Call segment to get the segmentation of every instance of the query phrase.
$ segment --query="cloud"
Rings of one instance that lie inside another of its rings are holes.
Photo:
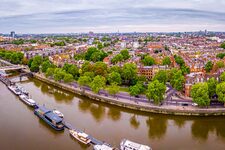
[[[50,0],[46,1],[36,0],[32,0],[32,3],[27,0],[22,0],[18,1],[14,0],[2,0],[0,7],[0,32],[8,32],[12,30],[23,33],[32,32],[32,33],[47,32],[88,32],[89,30],[93,30],[97,32],[110,32],[119,30],[122,31],[147,31],[157,31],[157,25],[158,27],[158,31],[179,31],[202,30],[204,29],[225,31],[225,10],[220,8],[224,8],[225,4],[224,0],[218,0],[216,3],[212,0],[185,0],[187,1],[173,0],[169,1],[165,0],[140,0],[136,1],[128,0],[121,0],[120,2],[112,0],[76,0],[76,4],[71,0]]]

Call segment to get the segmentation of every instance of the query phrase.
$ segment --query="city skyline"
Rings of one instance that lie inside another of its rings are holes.
[[[63,0],[59,2],[52,0],[47,2],[35,0],[30,1],[26,0],[17,1],[13,0],[8,0],[10,1],[2,0],[0,8],[0,33],[8,33],[15,30],[18,33],[76,33],[92,31],[97,32],[114,32],[118,31],[123,32],[168,32],[195,31],[203,30],[218,31],[225,31],[225,10],[223,9],[225,5],[225,1],[220,0],[215,2],[212,0],[187,0],[186,2],[175,0],[169,2],[165,0],[156,1],[156,0],[149,1],[143,0],[137,2],[130,0],[123,0],[119,3],[111,0],[107,1],[98,0],[93,2],[86,0],[79,0],[75,2],[71,0],[67,1]]]

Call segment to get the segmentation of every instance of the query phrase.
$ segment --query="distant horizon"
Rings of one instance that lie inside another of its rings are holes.
[[[176,0],[141,0],[137,1],[131,0],[123,0],[119,1],[111,0],[75,0],[63,0],[59,1],[55,0],[42,1],[38,0],[2,0],[0,7],[0,33],[7,33],[14,30],[18,33],[32,33],[36,34],[43,33],[80,33],[92,31],[97,33],[101,32],[102,33],[107,32],[109,33],[118,31],[123,32],[172,32],[193,31],[197,31],[206,29],[212,31],[225,31],[225,0],[219,0],[215,1],[211,0],[188,0],[184,1]]]
[[[96,32],[92,31],[84,32],[58,32],[46,33],[48,32],[44,33],[45,32],[41,33],[43,32],[37,33],[18,33],[14,30],[11,31],[3,33],[0,33],[0,34],[5,35],[10,35],[10,32],[14,31],[16,33],[14,34],[21,35],[36,35],[41,34],[39,35],[44,34],[89,34],[89,32],[93,32],[95,34],[120,34],[135,33],[139,33],[143,34],[148,33],[165,33],[165,34],[172,33],[192,33],[205,32],[205,30],[193,31],[168,31],[162,32],[158,31],[158,32],[157,31],[153,31],[139,32],[135,31],[125,32]],[[225,33],[225,31],[215,31],[207,30],[208,33]]]

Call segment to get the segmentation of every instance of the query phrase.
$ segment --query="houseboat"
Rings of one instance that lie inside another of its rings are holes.
[[[149,146],[136,143],[126,139],[123,139],[120,144],[120,150],[152,150]]]
[[[18,86],[11,85],[7,87],[9,88],[8,89],[11,91],[16,95],[21,95],[23,93],[16,87]]]
[[[80,142],[87,145],[88,144],[92,141],[89,139],[87,134],[81,131],[73,130],[69,130],[71,136],[78,140]]]
[[[25,103],[30,106],[35,107],[36,103],[33,99],[31,99],[26,95],[23,94],[19,95],[19,98]]]
[[[48,109],[44,106],[38,106],[38,108],[35,108],[34,113],[36,115],[43,120],[48,124],[54,129],[58,131],[63,130],[64,130],[63,119],[54,113],[53,112],[53,111]]]
[[[53,112],[54,113],[59,116],[59,117],[64,118],[63,112],[62,114],[59,110],[54,109]]]
[[[117,149],[113,148],[110,146],[106,144],[101,144],[103,145],[96,145],[92,148],[95,150],[115,150]]]
[[[18,86],[17,84],[17,87],[23,94],[28,95],[30,94],[21,86]]]

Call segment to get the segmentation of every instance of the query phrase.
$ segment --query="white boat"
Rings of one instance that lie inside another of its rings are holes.
[[[23,94],[28,95],[30,94],[21,86],[18,86],[17,84],[17,87]]]
[[[149,146],[136,143],[126,139],[123,139],[120,144],[120,150],[152,150]]]
[[[115,148],[113,148],[105,144],[101,144],[103,145],[95,145],[94,148],[93,146],[94,150],[115,150]]]
[[[59,111],[55,109],[54,108],[53,113],[54,113],[59,116],[59,117],[64,118],[63,112],[62,114],[60,111]]]
[[[22,94],[20,90],[15,86],[8,86],[9,90],[11,90],[14,94],[19,95],[21,95]]]
[[[88,144],[92,141],[89,139],[87,134],[81,131],[69,130],[71,136],[72,136],[80,142],[87,145]]]
[[[34,107],[36,104],[36,102],[32,99],[31,99],[26,95],[22,94],[18,96],[20,97],[19,98],[24,102],[30,106]]]

